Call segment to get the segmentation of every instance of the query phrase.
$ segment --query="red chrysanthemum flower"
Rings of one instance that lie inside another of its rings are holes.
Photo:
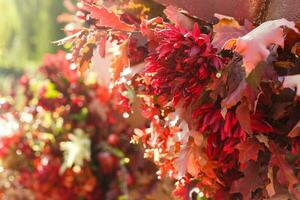
[[[234,110],[228,110],[224,118],[221,113],[221,109],[217,107],[214,103],[208,103],[201,106],[194,111],[193,116],[197,121],[198,131],[204,133],[208,133],[207,148],[207,154],[210,159],[219,161],[224,172],[233,167],[238,159],[238,153],[235,149],[237,144],[241,142],[246,140],[247,134],[242,128]],[[250,116],[251,128],[252,132],[263,133],[272,132],[272,127],[263,121],[263,115],[257,113]]]
[[[221,69],[223,65],[222,60],[216,53],[216,49],[212,47],[210,34],[201,33],[198,25],[196,23],[192,31],[188,31],[184,29],[174,27],[173,25],[167,24],[165,28],[161,30],[157,30],[156,33],[161,39],[155,53],[151,55],[146,59],[147,65],[145,72],[146,76],[150,76],[152,79],[151,85],[153,86],[156,95],[163,95],[167,97],[176,104],[180,100],[184,100],[184,104],[188,105],[198,100],[204,88],[204,84],[208,81],[211,76],[215,76],[216,72]]]

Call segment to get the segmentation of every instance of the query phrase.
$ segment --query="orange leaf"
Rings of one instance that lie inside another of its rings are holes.
[[[120,74],[124,68],[125,67],[129,65],[129,60],[127,52],[127,43],[128,41],[126,40],[121,44],[119,48],[120,54],[113,58],[111,66],[113,71],[113,80],[117,80],[120,76]]]

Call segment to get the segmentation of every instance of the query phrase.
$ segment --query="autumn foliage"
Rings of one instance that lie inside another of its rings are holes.
[[[136,129],[132,141],[136,143],[140,142],[144,143],[146,157],[152,158],[159,168],[158,177],[166,175],[177,180],[174,194],[186,199],[191,198],[194,187],[198,188],[204,196],[219,199],[258,199],[282,196],[282,198],[300,198],[298,172],[299,118],[298,77],[299,67],[297,51],[299,38],[297,26],[294,22],[283,19],[254,24],[247,20],[241,23],[230,17],[217,15],[218,23],[205,22],[172,6],[167,7],[164,12],[167,18],[156,17],[150,18],[157,11],[149,9],[146,13],[138,12],[140,4],[128,3],[118,4],[117,9],[107,2],[102,5],[97,4],[97,1],[91,2],[82,1],[80,4],[86,14],[86,19],[95,19],[88,27],[92,29],[84,37],[97,33],[106,35],[108,43],[118,43],[120,47],[119,56],[130,60],[133,47],[129,41],[137,41],[135,49],[142,47],[146,50],[141,54],[140,64],[135,62],[119,62],[111,68],[116,72],[120,72],[120,68],[132,72],[125,75],[121,73],[119,79],[113,79],[115,84],[120,85],[122,94],[127,98],[127,102],[123,100],[122,104],[130,109],[138,99],[143,116],[148,119],[148,127]],[[128,16],[117,21],[116,15],[108,22],[106,16],[109,12]],[[79,37],[73,37],[72,42],[78,44],[82,41]],[[100,43],[95,41],[95,48],[101,49]],[[80,70],[86,66],[77,65]],[[130,18],[138,19],[133,22]],[[123,51],[125,43],[127,49]],[[131,113],[138,112],[133,109]]]
[[[156,174],[159,179],[167,176],[175,180],[173,195],[181,199],[284,199],[300,199],[300,156],[298,147],[300,143],[300,114],[299,87],[300,81],[299,24],[283,18],[256,24],[246,19],[242,22],[216,13],[214,22],[201,20],[174,6],[164,7],[154,2],[142,1],[126,1],[122,2],[89,0],[79,0],[75,6],[67,0],[72,18],[65,18],[67,37],[55,43],[60,44],[71,44],[72,66],[80,72],[80,76],[86,76],[90,70],[110,68],[108,90],[103,91],[109,95],[104,103],[129,118],[133,129],[125,129],[131,132],[131,143],[143,145],[144,157],[152,160],[158,168]],[[67,102],[72,102],[70,109],[77,109],[84,105],[90,105],[91,99],[75,95],[79,91],[85,93],[86,89],[79,88],[63,95],[52,102],[43,101],[44,91],[40,93],[39,105],[51,110],[65,103],[64,98],[69,95]],[[121,126],[119,119],[109,114],[107,119],[111,126]],[[95,65],[96,59],[110,59],[112,63],[108,66]],[[101,97],[103,92],[100,86],[90,89]],[[64,75],[67,79],[80,78],[73,73]],[[96,108],[89,107],[90,112],[95,112]],[[121,136],[123,132],[118,129],[117,133]],[[107,159],[105,154],[98,159]],[[47,76],[51,78],[50,69]],[[136,122],[146,120],[143,124]]]

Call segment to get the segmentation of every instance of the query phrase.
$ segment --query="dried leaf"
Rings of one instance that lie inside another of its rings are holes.
[[[251,199],[251,192],[257,190],[255,189],[259,188],[263,186],[263,181],[257,172],[259,171],[259,165],[257,164],[253,161],[249,161],[246,165],[244,171],[243,169],[244,177],[241,178],[233,182],[232,185],[230,192],[231,193],[241,193],[244,199],[246,200]]]
[[[237,147],[239,151],[239,162],[242,164],[244,164],[251,160],[256,161],[257,159],[259,150],[263,150],[262,144],[261,146],[255,139],[252,138],[248,139],[248,140],[237,145]]]
[[[119,47],[119,55],[115,56],[112,61],[111,68],[112,66],[113,76],[113,80],[117,80],[120,76],[120,74],[125,67],[129,65],[129,60],[127,52],[127,42],[129,41],[125,40]]]
[[[224,99],[222,101],[222,107],[225,107],[230,108],[235,105],[240,101],[247,86],[247,84],[245,80],[246,79],[243,79],[235,90],[229,95]]]
[[[81,50],[80,51],[79,55],[76,60],[77,65],[79,66],[79,70],[82,75],[88,68],[89,68],[91,64],[91,60],[93,56],[94,50],[96,46],[95,44],[86,42],[88,43],[83,44],[85,45],[83,45]]]
[[[278,78],[278,76],[272,64],[268,62],[261,62],[257,64],[256,67],[249,75],[246,79],[247,82],[254,88],[259,88],[260,86],[261,81],[276,81]]]
[[[110,11],[104,7],[99,7],[94,5],[84,4],[85,9],[91,13],[92,18],[93,18],[97,20],[97,26],[102,27],[106,27],[111,28],[116,30],[125,31],[134,31],[135,29],[136,28],[132,25],[130,25],[120,20],[120,18],[114,13]]]
[[[226,43],[228,49],[228,45],[233,46],[232,42],[234,42],[234,40],[229,40],[232,39],[236,39],[244,35],[253,29],[252,25],[249,21],[245,20],[245,25],[241,26],[238,21],[237,22],[234,18],[226,17],[222,17],[217,24],[214,25],[213,28],[215,34],[212,43],[215,47],[221,50],[225,44]]]
[[[255,136],[258,141],[263,144],[267,147],[270,148],[269,141],[269,140],[265,135],[259,134],[261,135],[257,135]]]
[[[85,70],[88,70],[90,66],[91,62],[88,60],[83,60],[80,65],[79,70],[80,74],[84,74],[83,73],[87,71]]]
[[[292,168],[286,160],[285,157],[285,153],[281,151],[275,143],[270,141],[269,143],[270,147],[270,150],[272,154],[270,162],[272,166],[277,166],[279,169],[277,173],[279,173],[280,173],[280,176],[277,174],[277,178],[279,183],[284,183],[286,182],[288,186],[290,192],[293,192],[294,188],[294,185],[298,183],[298,179],[295,176],[294,172]]]
[[[261,134],[255,136],[259,142],[263,144],[267,147],[269,148],[269,140],[265,135]]]
[[[164,13],[168,18],[171,22],[172,22],[178,27],[183,27],[188,30],[191,30],[193,28],[194,22],[192,19],[180,12],[180,11],[177,7],[170,5],[169,6],[168,5],[164,11]]]
[[[97,35],[95,32],[91,32],[83,31],[76,37],[76,39],[74,43],[75,44],[72,49],[72,57],[73,61],[76,65],[80,72],[80,73],[84,73],[90,66],[91,64],[91,60],[94,54],[94,50],[96,47],[95,40],[96,42]]]
[[[236,115],[239,122],[243,130],[249,134],[252,134],[251,125],[250,117],[250,113],[247,101],[242,101],[240,105],[237,107],[236,111]]]
[[[187,173],[191,174],[193,176],[197,176],[200,171],[199,159],[200,157],[197,145],[192,144],[185,147],[180,151],[179,157],[175,160],[174,165],[178,172],[179,179],[184,176]]]
[[[284,31],[283,27],[287,27],[294,30],[297,32],[299,31],[295,27],[295,23],[289,21],[285,19],[277,19],[279,20],[268,21],[263,23],[259,26],[247,34],[237,40],[236,47],[234,51],[238,53],[243,56],[243,63],[246,73],[247,77],[253,69],[255,69],[256,65],[262,61],[266,60],[270,53],[269,49],[270,45],[274,44],[283,47],[284,45]]]
[[[273,177],[273,169],[274,168],[270,167],[268,169],[268,177],[270,181],[270,182],[266,187],[266,189],[268,193],[269,197],[270,197],[274,196],[276,192],[275,191]]]
[[[242,97],[246,97],[246,98],[248,102],[250,111],[254,111],[256,108],[257,101],[260,95],[262,94],[260,85],[261,81],[265,80],[268,81],[273,80],[277,80],[277,76],[276,73],[271,65],[264,62],[260,62],[255,69],[250,74],[246,79],[244,77],[236,88],[236,89],[228,95],[222,100],[222,107],[227,106],[225,107],[230,108],[236,105],[242,98]],[[236,84],[238,80],[233,79],[233,85],[237,85]],[[226,85],[230,85],[231,83],[227,81]],[[235,72],[230,72],[234,74],[238,74]],[[241,76],[239,73],[237,76]]]

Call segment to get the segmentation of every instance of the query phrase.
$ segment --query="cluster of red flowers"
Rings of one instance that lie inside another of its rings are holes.
[[[33,199],[43,199],[47,198],[54,199],[108,199],[127,198],[129,194],[134,199],[145,196],[151,196],[152,190],[144,190],[148,187],[159,188],[154,173],[154,166],[142,158],[142,154],[137,147],[131,146],[129,142],[132,133],[131,122],[122,116],[122,110],[116,102],[119,98],[118,91],[114,89],[109,89],[88,78],[78,76],[77,70],[71,69],[71,62],[66,59],[67,55],[63,50],[57,53],[45,55],[43,63],[39,69],[44,78],[43,80],[34,79],[24,75],[21,79],[26,100],[23,110],[16,110],[14,103],[2,102],[1,107],[6,107],[2,114],[4,118],[7,113],[13,116],[18,126],[16,130],[11,130],[10,135],[1,137],[0,154],[3,168],[2,172],[11,170],[17,173],[14,184],[31,193]],[[5,198],[14,198],[7,192],[9,188],[0,186],[1,195]],[[140,176],[145,176],[144,181],[140,181]],[[148,166],[143,169],[139,166]]]
[[[206,22],[170,6],[164,12],[170,21],[166,22],[160,16],[149,20],[146,16],[157,16],[157,10],[151,10],[151,6],[157,8],[157,3],[147,4],[150,8],[147,14],[143,13],[133,19],[125,8],[135,3],[129,2],[117,5],[121,18],[112,12],[96,3],[86,4],[87,19],[94,19],[91,32],[85,32],[86,36],[97,33],[105,34],[109,42],[118,40],[121,50],[117,56],[118,65],[112,64],[112,70],[120,73],[113,79],[120,87],[128,101],[122,101],[124,107],[132,106],[132,113],[137,112],[135,102],[139,102],[141,112],[148,121],[148,127],[136,129],[131,141],[136,142],[141,141],[146,149],[145,157],[152,158],[159,168],[158,176],[169,175],[177,180],[175,194],[185,199],[193,198],[194,193],[217,199],[259,199],[278,196],[282,189],[286,198],[300,198],[298,161],[299,127],[299,92],[290,90],[299,86],[298,82],[299,63],[296,44],[299,38],[295,24],[284,19],[266,22],[251,32],[252,26],[243,26],[230,17],[221,16],[217,24]],[[108,12],[114,16],[114,20],[103,21]],[[104,48],[96,40],[94,48]],[[80,38],[75,38],[73,42],[80,44]],[[284,27],[288,27],[288,34],[284,35]],[[270,47],[279,47],[271,53]],[[110,4],[104,1],[104,5],[110,8]],[[282,40],[288,45],[283,48]],[[286,66],[294,66],[293,70]],[[79,64],[78,68],[84,67]]]
[[[201,32],[197,23],[191,31],[186,30],[183,28],[178,28],[170,24],[166,24],[161,30],[156,30],[157,36],[160,40],[155,52],[147,57],[146,62],[146,68],[145,72],[149,76],[151,76],[151,84],[154,90],[154,94],[163,97],[168,100],[172,99],[175,106],[180,100],[184,100],[184,105],[189,105],[198,101],[203,91],[203,87],[209,78],[216,75],[216,72],[222,69],[223,65],[222,60],[216,53],[216,49],[212,47],[210,41],[212,37],[208,34],[201,33]]]

